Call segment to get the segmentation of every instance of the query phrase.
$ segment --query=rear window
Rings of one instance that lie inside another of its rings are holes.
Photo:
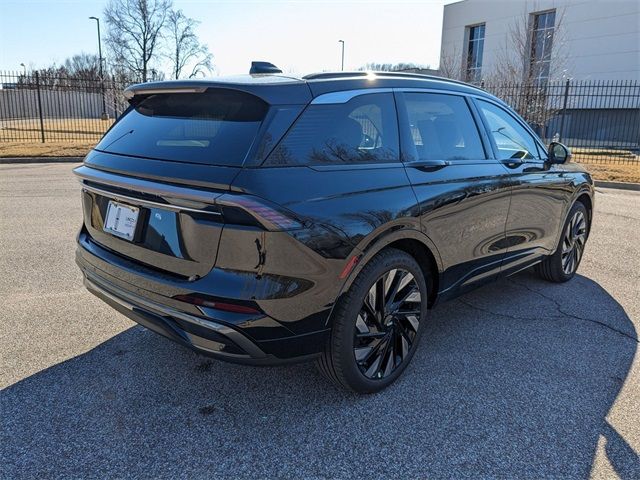
[[[211,89],[201,93],[182,93],[153,95],[143,100],[125,114],[101,140],[95,149],[111,153],[130,155],[163,160],[231,166],[241,166],[246,155],[268,110],[268,105],[260,99],[247,93],[225,89]]]
[[[284,165],[317,165],[378,163],[399,162],[399,148],[398,129],[394,99],[391,94],[365,94],[356,97],[343,104],[319,105],[310,105],[305,111],[282,141],[266,160],[265,165],[277,166]]]

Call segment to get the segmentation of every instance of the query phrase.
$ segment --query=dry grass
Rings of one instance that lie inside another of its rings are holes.
[[[110,127],[114,120],[110,119],[105,121],[99,119],[87,118],[68,118],[66,119],[44,119],[43,123],[45,136],[45,141],[78,141],[92,141],[97,142],[104,133]],[[0,122],[0,142],[15,141],[36,142],[41,139],[41,129],[39,119],[21,119],[19,120],[5,120]]]
[[[640,183],[640,163],[632,164],[598,164],[582,163],[582,165],[589,171],[593,178],[597,180],[633,183]]]
[[[572,151],[573,160],[582,163],[590,163],[595,162],[602,163],[608,161],[612,163],[628,162],[631,161],[640,162],[640,155],[636,155],[632,151],[626,150],[612,150],[594,149],[574,148]]]
[[[68,141],[57,141],[44,143],[38,142],[6,143],[0,142],[0,157],[84,157],[95,145],[98,141],[78,141],[74,142]]]

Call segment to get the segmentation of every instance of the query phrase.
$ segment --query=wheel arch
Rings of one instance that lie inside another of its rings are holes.
[[[586,208],[588,216],[589,232],[592,224],[594,201],[593,197],[594,193],[593,187],[588,186],[587,184],[583,184],[581,188],[576,189],[572,196],[562,217],[562,221],[558,230],[555,243],[556,249],[563,232],[563,227],[567,220],[568,216],[576,202],[580,201]]]
[[[420,266],[428,282],[430,292],[428,305],[432,306],[435,302],[439,288],[442,269],[442,262],[436,246],[426,234],[414,229],[399,229],[401,230],[390,231],[378,236],[366,245],[359,257],[356,265],[346,279],[338,295],[335,305],[348,290],[364,266],[379,252],[388,248],[395,248],[404,251],[414,257]]]
[[[585,207],[587,211],[589,218],[589,228],[592,222],[593,216],[593,201],[592,197],[588,191],[582,190],[578,195],[574,202],[581,202]]]

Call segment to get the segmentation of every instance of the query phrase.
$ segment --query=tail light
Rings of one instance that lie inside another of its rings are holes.
[[[226,221],[237,224],[255,224],[272,231],[294,230],[299,229],[304,227],[304,223],[293,214],[285,209],[263,199],[248,195],[244,195],[224,194],[216,199],[216,204],[221,206],[223,215]]]

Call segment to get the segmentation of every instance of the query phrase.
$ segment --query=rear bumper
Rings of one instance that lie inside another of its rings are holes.
[[[80,238],[76,255],[76,262],[82,271],[86,288],[91,292],[113,308],[137,323],[176,342],[202,354],[235,363],[255,365],[274,365],[306,361],[317,357],[329,331],[325,330],[308,334],[256,340],[244,332],[241,326],[233,324],[228,318],[221,320],[207,315],[211,311],[203,312],[194,307],[190,313],[175,307],[182,302],[172,301],[159,294],[139,288],[115,276],[114,264],[108,273],[101,269],[105,260],[97,254],[95,245],[90,251],[83,246],[83,242]]]

